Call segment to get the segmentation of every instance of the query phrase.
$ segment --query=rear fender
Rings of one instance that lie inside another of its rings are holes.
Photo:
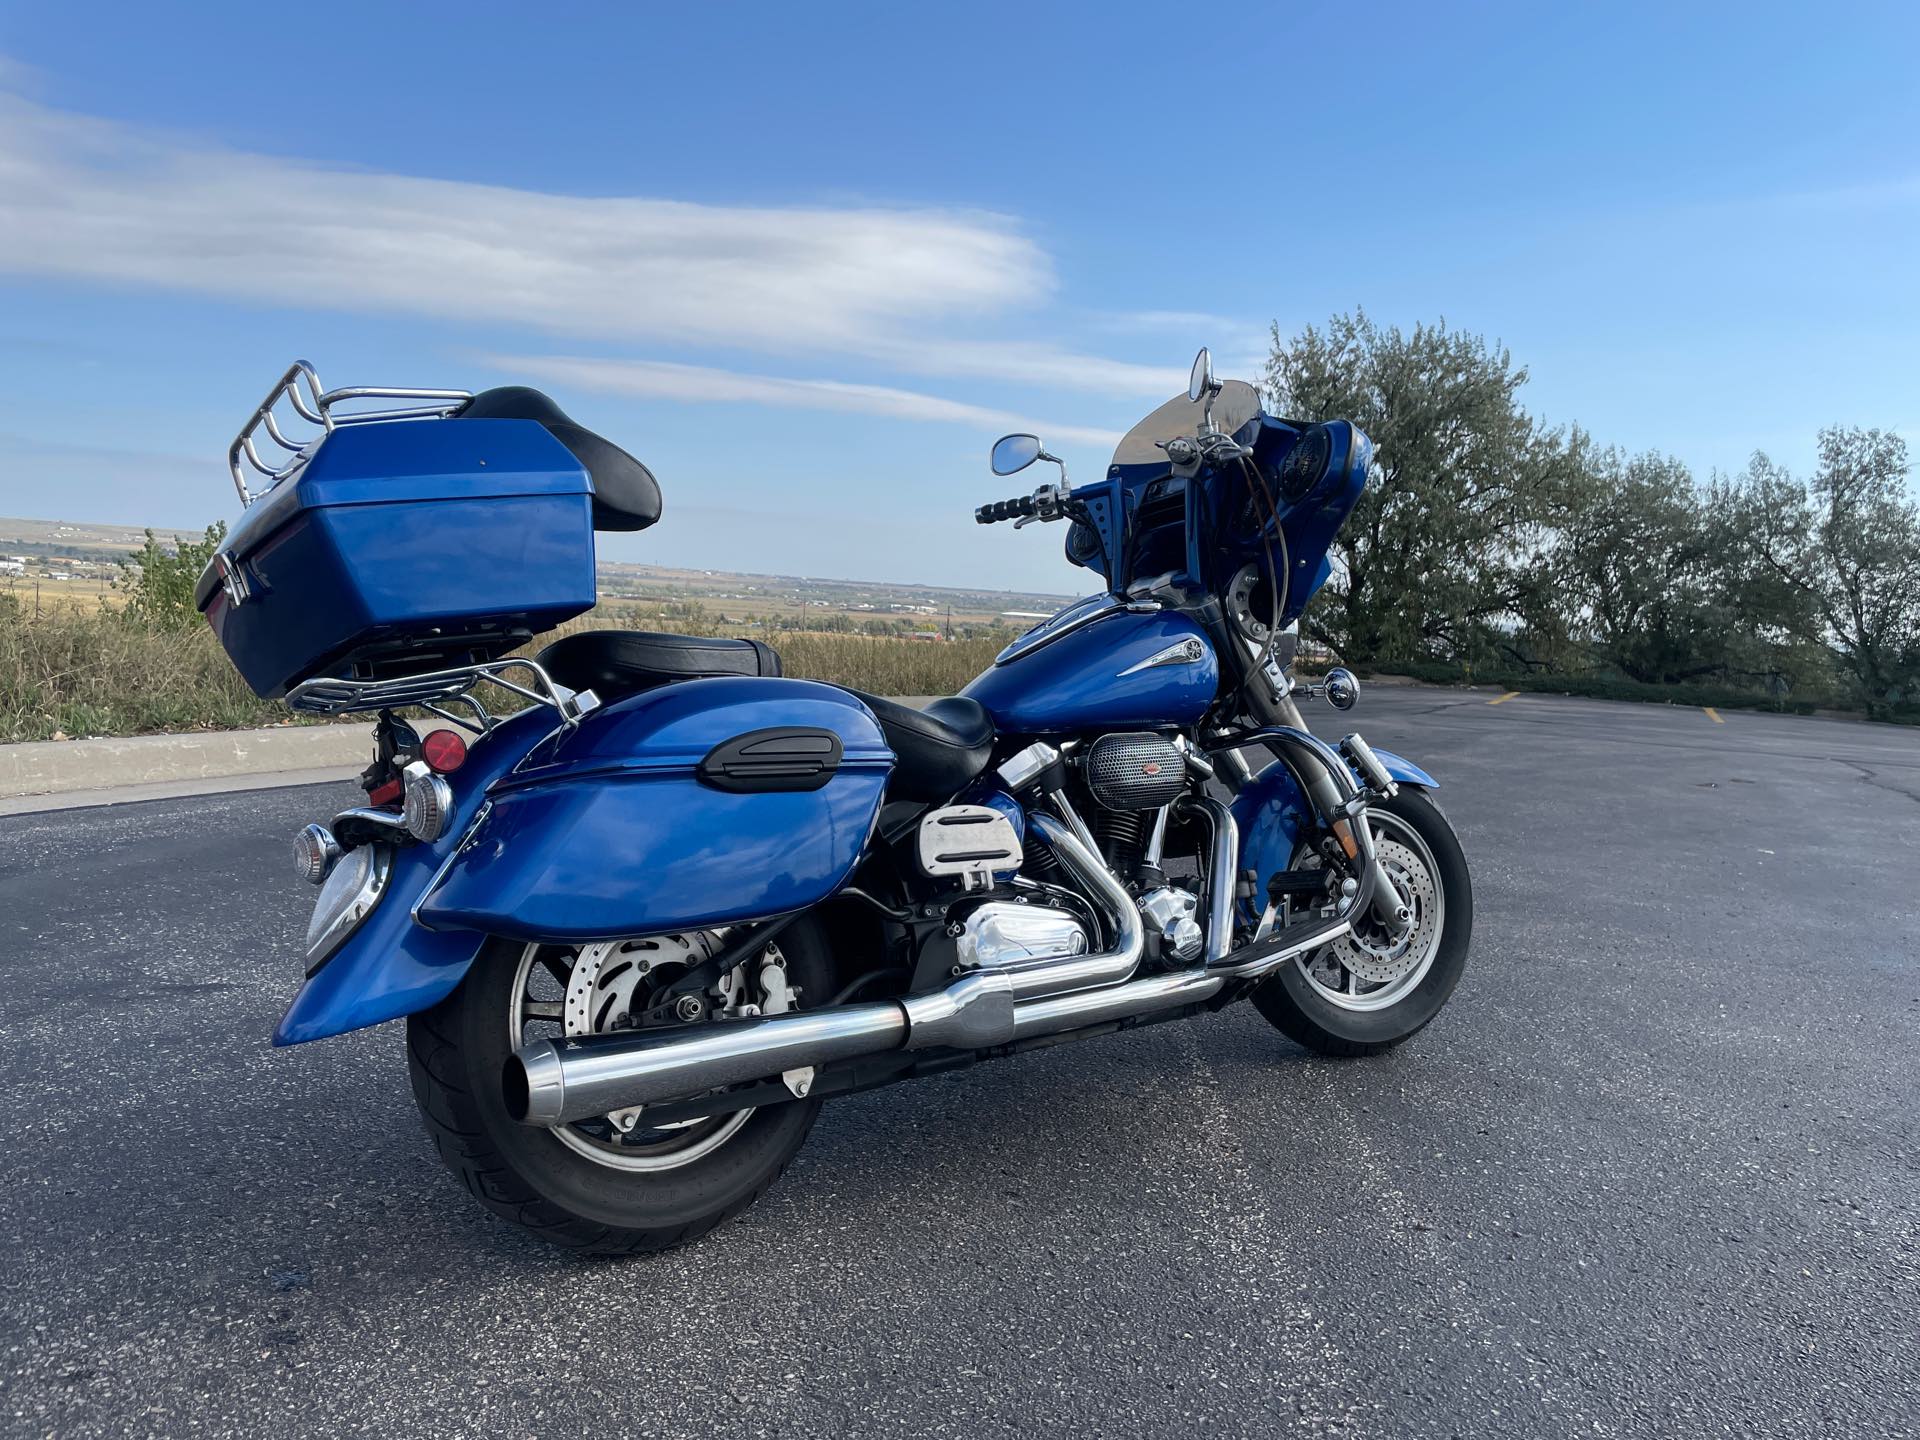
[[[815,905],[843,885],[866,850],[893,758],[870,711],[846,691],[813,682],[773,678],[726,677],[682,682],[635,695],[591,713],[573,730],[554,726],[551,712],[535,707],[476,742],[455,786],[456,810],[445,837],[431,845],[408,845],[397,851],[386,895],[366,921],[303,987],[274,1034],[277,1046],[321,1038],[428,1009],[456,989],[487,936],[576,943],[740,922]],[[700,778],[702,761],[742,735],[773,731],[830,735],[838,744],[837,761],[823,777],[766,774],[807,769],[804,743],[797,763],[756,767],[751,749],[738,788],[719,767]]]
[[[455,806],[442,837],[431,844],[409,844],[396,849],[386,894],[370,915],[303,985],[276,1028],[272,1042],[278,1047],[314,1040],[379,1023],[430,1007],[456,988],[485,938],[472,932],[433,932],[415,924],[409,911],[453,853],[482,806],[487,788],[557,728],[553,711],[534,705],[472,742],[465,763],[450,778]]]

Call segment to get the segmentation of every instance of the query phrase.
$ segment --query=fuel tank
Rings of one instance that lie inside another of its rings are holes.
[[[1100,595],[1077,602],[1013,642],[962,693],[986,706],[1001,734],[1045,734],[1119,728],[1193,724],[1215,697],[1220,674],[1217,656],[1199,625],[1175,611],[1135,611],[1110,595]]]

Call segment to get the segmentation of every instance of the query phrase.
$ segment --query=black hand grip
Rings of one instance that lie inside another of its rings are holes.
[[[1028,495],[980,506],[976,511],[976,521],[980,524],[989,524],[1009,519],[1030,517],[1036,512],[1033,496]]]

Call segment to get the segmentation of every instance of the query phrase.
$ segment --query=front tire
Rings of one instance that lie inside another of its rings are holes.
[[[409,1068],[416,1105],[442,1159],[481,1204],[550,1242],[586,1255],[627,1255],[664,1250],[690,1242],[748,1208],[773,1184],[798,1151],[818,1114],[819,1100],[794,1100],[674,1131],[643,1134],[657,1143],[628,1146],[612,1126],[538,1128],[514,1121],[506,1108],[501,1072],[529,1010],[555,1003],[525,998],[532,956],[557,976],[569,972],[581,953],[562,947],[535,947],[497,938],[488,941],[456,991],[436,1007],[408,1018]],[[800,1003],[823,1001],[831,989],[832,966],[817,925],[804,917],[782,931],[776,948]]]
[[[1342,1057],[1373,1055],[1401,1044],[1432,1021],[1456,987],[1465,968],[1473,925],[1473,891],[1464,853],[1453,830],[1434,802],[1420,790],[1404,786],[1393,799],[1369,807],[1370,823],[1388,869],[1409,890],[1416,917],[1407,952],[1399,954],[1380,937],[1364,935],[1332,945],[1283,967],[1253,993],[1259,1011],[1289,1038],[1317,1053]]]

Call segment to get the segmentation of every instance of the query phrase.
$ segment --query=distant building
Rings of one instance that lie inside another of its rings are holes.
[[[9,558],[0,561],[0,574],[9,574],[20,575],[25,573],[25,563],[22,559]]]

